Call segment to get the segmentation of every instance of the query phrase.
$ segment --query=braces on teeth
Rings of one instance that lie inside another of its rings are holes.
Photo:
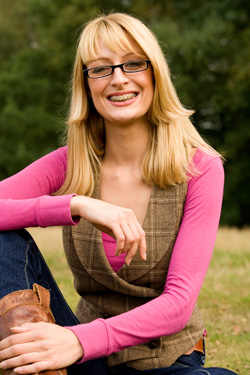
[[[134,98],[137,95],[134,93],[130,93],[128,94],[116,96],[111,96],[109,99],[109,100],[114,101],[123,101]]]

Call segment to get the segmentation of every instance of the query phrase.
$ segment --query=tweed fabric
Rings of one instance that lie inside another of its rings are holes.
[[[77,309],[76,314],[81,323],[90,322],[97,318],[108,318],[130,310],[147,302],[160,295],[163,291],[173,248],[182,218],[187,189],[187,184],[182,184],[163,189],[153,186],[149,203],[143,226],[146,234],[147,246],[147,261],[141,260],[137,252],[130,265],[124,265],[118,272],[114,272],[108,261],[104,251],[101,233],[92,224],[82,219],[77,227],[63,227],[63,234],[64,248],[68,262],[73,274],[75,288],[81,297]],[[175,334],[159,338],[148,343],[127,348],[119,352],[111,354],[107,359],[109,367],[124,363],[139,370],[169,366],[181,355],[194,346],[197,341],[202,337],[204,330],[203,323],[197,307],[195,306],[191,319],[183,330]],[[92,196],[92,198],[100,198],[99,179]]]

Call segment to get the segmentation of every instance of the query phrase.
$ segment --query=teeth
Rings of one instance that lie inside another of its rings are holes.
[[[130,93],[128,94],[116,96],[113,96],[109,97],[109,100],[114,102],[118,101],[119,102],[128,100],[134,98],[136,95],[136,93]]]

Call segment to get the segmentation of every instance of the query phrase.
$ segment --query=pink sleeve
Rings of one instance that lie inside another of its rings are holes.
[[[137,345],[158,337],[175,333],[184,328],[190,318],[207,270],[213,250],[220,217],[224,180],[224,172],[220,159],[209,156],[197,151],[194,158],[195,164],[202,173],[197,177],[193,177],[189,182],[183,218],[173,251],[164,291],[159,297],[141,306],[123,314],[107,319],[98,319],[90,323],[76,326],[70,328],[78,337],[83,347],[85,353],[83,361],[111,354],[127,347]]]
[[[28,227],[39,226],[43,227],[57,225],[74,225],[70,211],[70,200],[74,194],[62,196],[51,196],[51,194],[58,190],[63,183],[65,176],[67,161],[67,148],[63,147],[53,152],[38,160],[17,174],[5,180],[0,182],[0,208],[1,212],[0,219],[0,230],[7,230],[18,229]]]

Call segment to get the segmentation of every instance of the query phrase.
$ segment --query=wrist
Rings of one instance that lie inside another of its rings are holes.
[[[72,197],[70,205],[71,215],[73,217],[80,217],[84,219],[86,218],[86,211],[88,208],[88,206],[89,198],[85,196],[75,196],[73,197]]]
[[[71,199],[70,204],[70,208],[71,216],[74,217],[80,216],[79,203],[79,196],[73,196]]]

